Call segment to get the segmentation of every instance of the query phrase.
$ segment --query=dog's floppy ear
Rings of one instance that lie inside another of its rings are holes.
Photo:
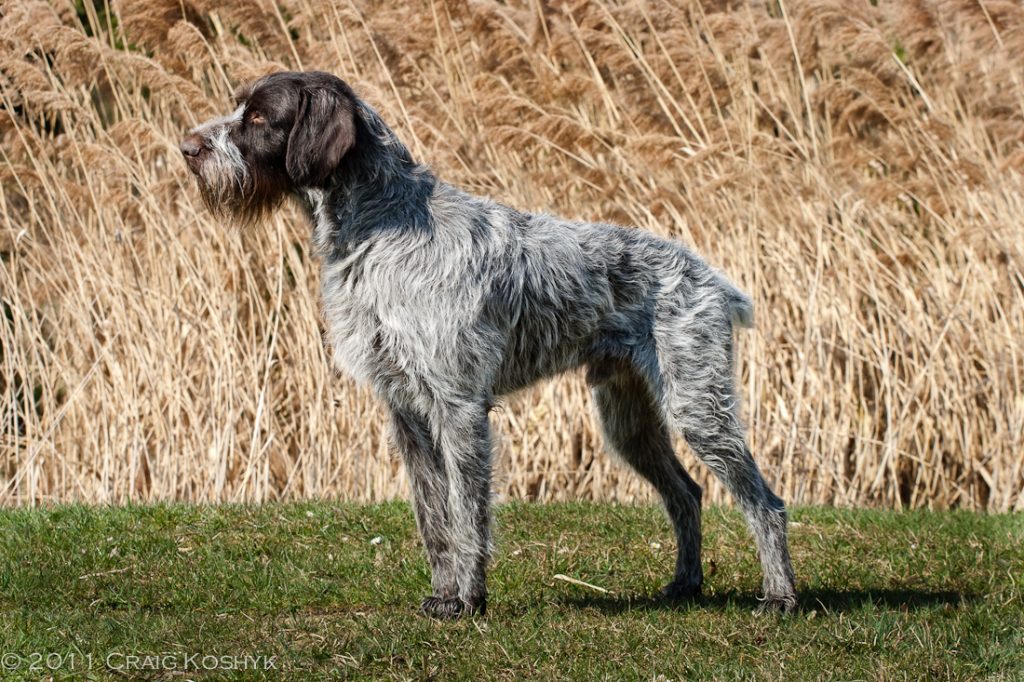
[[[298,187],[319,186],[336,170],[342,158],[355,142],[354,105],[350,97],[329,87],[303,87],[300,92],[300,100],[292,129],[289,136],[286,157],[286,170],[293,183]]]

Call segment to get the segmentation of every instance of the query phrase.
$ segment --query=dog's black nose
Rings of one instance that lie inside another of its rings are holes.
[[[187,157],[194,157],[198,155],[202,149],[202,139],[199,135],[193,134],[186,137],[180,144],[180,149],[183,155]]]

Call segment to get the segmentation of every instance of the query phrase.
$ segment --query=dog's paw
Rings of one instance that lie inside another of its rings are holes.
[[[689,599],[700,596],[702,587],[700,581],[686,580],[680,580],[676,579],[669,583],[660,589],[657,595],[658,599],[666,601],[680,601]]]
[[[472,615],[484,615],[486,611],[486,598],[473,602],[467,602],[458,597],[440,597],[431,595],[425,598],[421,603],[419,611],[422,615],[441,620],[453,620]]]
[[[759,599],[760,603],[754,612],[760,615],[774,613],[783,614],[793,613],[796,609],[798,604],[796,595],[792,593],[777,595],[768,595]]]
[[[462,616],[464,608],[464,603],[457,597],[441,597],[432,595],[423,599],[419,608],[419,613],[432,618],[446,620],[456,619]]]

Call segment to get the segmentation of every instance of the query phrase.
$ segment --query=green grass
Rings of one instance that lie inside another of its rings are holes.
[[[737,513],[718,508],[705,511],[705,596],[695,602],[666,608],[648,598],[670,575],[674,559],[669,528],[659,509],[643,507],[509,504],[497,513],[497,550],[490,572],[489,616],[450,624],[414,616],[414,607],[427,590],[428,572],[408,506],[307,503],[263,506],[93,508],[77,506],[0,512],[0,653],[14,653],[0,679],[359,679],[711,679],[1024,679],[1024,555],[1021,516],[796,509],[791,539],[802,602],[801,612],[788,616],[753,616],[760,576],[751,541]],[[170,654],[156,665],[212,665],[204,656],[275,656],[273,670],[123,670],[127,655]],[[607,589],[607,594],[553,578],[560,573]]]

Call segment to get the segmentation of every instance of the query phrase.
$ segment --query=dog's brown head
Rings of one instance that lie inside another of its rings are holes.
[[[269,75],[241,88],[236,94],[236,109],[230,115],[210,120],[193,129],[179,146],[188,165],[197,178],[202,197],[211,211],[249,222],[276,206],[285,195],[302,189],[322,187],[339,167],[343,158],[356,142],[356,98],[350,87],[341,79],[323,72],[283,72]]]

